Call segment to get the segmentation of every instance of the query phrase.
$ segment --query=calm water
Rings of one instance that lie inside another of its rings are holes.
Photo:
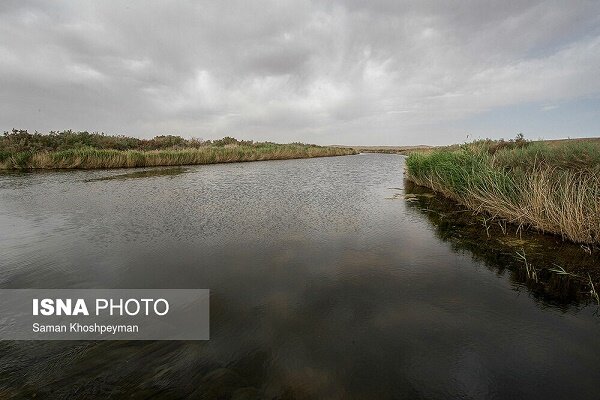
[[[203,342],[0,342],[0,397],[50,396],[58,398],[122,397],[157,398],[291,398],[558,399],[600,399],[600,318],[594,305],[544,300],[501,268],[443,238],[424,210],[396,194],[403,194],[403,157],[394,155],[359,155],[331,158],[216,165],[139,171],[121,170],[0,174],[0,288],[211,288],[211,341]]]

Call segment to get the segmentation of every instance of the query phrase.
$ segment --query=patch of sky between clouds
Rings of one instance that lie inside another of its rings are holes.
[[[467,119],[451,123],[451,128],[460,128],[464,130],[465,140],[468,133],[469,139],[492,138],[512,138],[521,132],[529,139],[553,139],[583,137],[600,137],[600,96],[595,96],[567,101],[549,103],[545,102],[539,102],[501,107],[478,114]]]

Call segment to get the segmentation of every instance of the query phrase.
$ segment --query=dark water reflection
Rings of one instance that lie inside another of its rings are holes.
[[[600,252],[585,246],[564,241],[559,236],[538,234],[532,230],[511,225],[479,215],[425,188],[406,180],[405,188],[399,196],[407,200],[408,207],[418,214],[425,215],[435,230],[436,236],[442,240],[451,244],[454,251],[466,253],[500,274],[507,274],[516,287],[526,286],[532,295],[549,303],[566,308],[570,305],[584,303],[597,303],[597,299],[590,293],[590,280],[597,283],[600,272]],[[528,265],[536,270],[536,275],[528,274],[523,257]]]
[[[440,228],[427,203],[390,198],[403,191],[403,157],[393,155],[361,155],[344,157],[188,167],[180,174],[149,174],[141,179],[104,179],[124,171],[85,171],[0,175],[0,285],[5,288],[43,287],[150,288],[211,288],[211,340],[207,342],[0,342],[0,396],[75,398],[105,397],[162,398],[429,398],[510,398],[597,399],[600,395],[600,366],[599,319],[575,289],[553,296],[552,285],[530,285],[503,256],[485,257],[488,246],[471,248],[468,241],[449,240],[457,230]]]
[[[182,174],[188,171],[188,169],[183,167],[158,167],[160,168],[155,168],[136,170],[132,172],[126,172],[122,173],[112,174],[105,176],[94,178],[88,179],[87,182],[101,181],[110,180],[120,180],[140,178],[158,177],[165,176],[170,176]]]

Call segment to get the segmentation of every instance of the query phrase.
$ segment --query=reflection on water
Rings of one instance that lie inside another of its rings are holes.
[[[450,243],[455,251],[467,251],[477,260],[502,274],[508,271],[512,282],[526,285],[533,295],[555,304],[588,303],[597,301],[590,293],[589,279],[596,281],[600,270],[600,252],[596,251],[590,252],[588,248],[565,241],[554,235],[545,235],[530,231],[526,231],[502,222],[487,220],[485,216],[476,214],[439,195],[435,195],[432,191],[405,180],[406,194],[400,195],[407,200],[408,207],[421,215],[425,215],[435,229],[436,236],[442,240]],[[524,264],[525,259],[530,268],[536,268],[535,276],[528,274]]]
[[[575,289],[553,296],[552,286],[542,282],[543,290],[519,278],[513,256],[496,255],[485,239],[457,242],[451,238],[465,233],[448,226],[443,230],[421,195],[409,200],[415,189],[403,190],[403,156],[375,155],[186,167],[186,173],[142,179],[93,180],[121,171],[81,171],[0,175],[0,283],[1,287],[211,288],[211,341],[198,342],[0,342],[0,393],[4,397],[125,398],[357,398],[554,398],[598,399],[600,348],[597,339],[600,320]],[[536,263],[533,247],[525,251]]]
[[[146,169],[139,171],[125,173],[113,174],[97,178],[92,178],[88,180],[88,182],[108,180],[119,180],[141,178],[157,177],[166,176],[170,176],[177,175],[185,173],[189,169],[182,167],[167,167],[163,168],[158,168]]]

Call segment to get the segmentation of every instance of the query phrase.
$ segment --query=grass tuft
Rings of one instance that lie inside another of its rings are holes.
[[[457,148],[443,149],[420,153],[411,153],[407,159],[407,177],[417,184],[431,188],[471,208],[522,226],[530,226],[541,231],[558,234],[565,238],[579,243],[590,244],[600,243],[600,142],[567,141],[555,143],[535,142],[497,142],[486,140],[462,145]]]

